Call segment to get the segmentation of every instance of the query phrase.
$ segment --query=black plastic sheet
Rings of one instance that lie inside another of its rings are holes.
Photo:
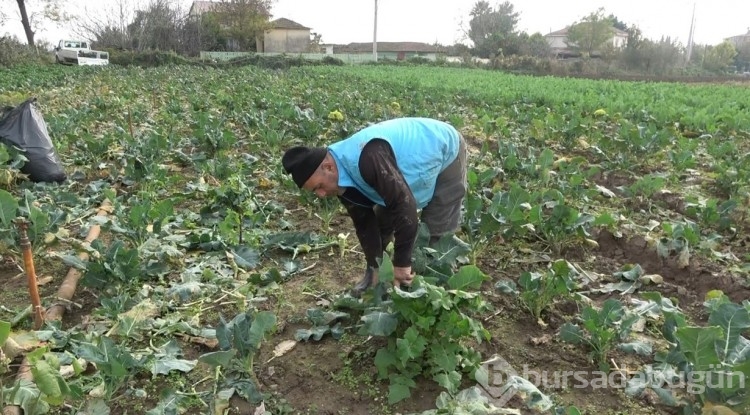
[[[16,147],[22,151],[28,160],[21,169],[21,172],[27,175],[33,182],[55,182],[60,183],[65,181],[67,177],[53,143],[49,136],[46,124],[40,111],[36,105],[36,98],[30,98],[14,108],[10,107],[5,108],[0,115],[0,140],[3,144]]]

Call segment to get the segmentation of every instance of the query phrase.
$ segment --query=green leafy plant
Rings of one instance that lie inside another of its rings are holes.
[[[432,285],[418,275],[414,279],[410,291],[393,288],[391,300],[383,302],[380,307],[370,311],[361,317],[363,323],[361,334],[387,337],[388,343],[386,347],[379,349],[375,357],[375,363],[380,379],[389,379],[389,403],[393,404],[409,397],[416,384],[414,380],[418,375],[424,375],[432,379],[452,393],[458,392],[463,372],[473,377],[480,364],[480,354],[467,343],[470,339],[479,342],[489,339],[489,334],[478,321],[469,316],[469,312],[478,312],[488,307],[476,291],[487,277],[473,265],[463,267],[447,281],[447,288]],[[378,271],[382,284],[393,280],[393,266],[386,254]]]
[[[700,230],[697,224],[686,220],[680,223],[663,223],[662,226],[665,236],[661,237],[657,244],[657,251],[660,256],[666,258],[672,253],[678,254],[678,262],[681,267],[685,267],[689,264],[689,260],[691,255],[691,249],[696,249],[699,245],[701,241],[701,235]]]
[[[306,314],[308,319],[313,325],[310,329],[298,329],[294,336],[297,341],[307,341],[311,339],[317,341],[321,340],[325,334],[330,333],[333,338],[337,340],[341,338],[344,332],[344,328],[341,323],[341,320],[348,318],[349,314],[344,312],[336,311],[325,311],[317,309],[308,309]]]
[[[96,365],[99,377],[101,378],[103,389],[103,394],[106,400],[111,400],[128,379],[134,374],[136,370],[142,367],[145,361],[144,357],[137,358],[131,354],[127,347],[116,343],[111,338],[103,336],[93,338],[91,341],[86,341],[76,342],[74,349],[76,355]]]
[[[618,281],[604,284],[595,291],[609,293],[617,291],[623,294],[631,294],[645,285],[656,283],[662,283],[663,277],[657,274],[645,274],[643,268],[638,264],[626,264],[618,271],[612,274]]]
[[[5,376],[9,371],[9,366],[12,360],[6,356],[4,350],[5,344],[10,336],[11,330],[11,326],[10,322],[0,320],[0,405],[5,405],[5,391],[3,387],[3,380]]]
[[[585,307],[579,317],[581,324],[565,323],[560,329],[560,337],[563,341],[574,344],[587,344],[591,350],[590,356],[594,362],[598,364],[600,370],[609,371],[608,354],[619,342],[625,340],[629,335],[635,322],[639,319],[638,315],[628,312],[621,302],[615,299],[607,299],[599,310],[591,306]]]
[[[626,188],[629,196],[634,197],[640,197],[646,200],[650,199],[652,197],[665,187],[666,182],[666,178],[655,174],[649,174],[639,178],[629,186]]]
[[[662,332],[671,347],[656,355],[656,364],[646,365],[638,375],[629,380],[626,391],[630,396],[639,396],[647,389],[653,390],[664,404],[681,408],[684,414],[706,413],[716,407],[717,413],[746,413],[750,406],[750,396],[745,383],[750,374],[750,341],[743,334],[750,326],[750,304],[737,305],[719,290],[708,292],[704,305],[709,312],[708,323],[704,326],[689,325],[681,312],[671,305],[670,301],[662,298],[658,293],[644,293],[649,303],[640,307],[662,312],[665,317]]]
[[[47,348],[38,348],[27,355],[31,368],[34,383],[36,384],[40,392],[39,399],[53,406],[60,406],[65,402],[63,401],[74,393],[69,385],[60,373],[60,362],[56,354],[48,352]],[[78,373],[82,370],[79,365],[77,369]],[[80,390],[76,395],[80,395]]]
[[[562,253],[564,249],[578,242],[586,240],[590,235],[588,231],[595,219],[593,215],[580,213],[579,211],[562,200],[562,195],[554,199],[532,207],[529,213],[529,222],[534,228],[533,233],[548,245],[552,252],[558,255]]]
[[[142,269],[138,250],[127,246],[122,240],[114,240],[110,246],[105,246],[101,240],[97,239],[91,243],[92,256],[93,260],[83,263],[75,257],[68,257],[67,261],[76,266],[85,270],[82,280],[82,284],[96,288],[103,288],[119,284],[127,284],[133,281],[135,276],[147,275]]]
[[[722,196],[730,199],[734,199],[747,194],[750,183],[750,170],[742,167],[747,165],[750,160],[750,155],[745,154],[741,157],[733,157],[717,161],[713,167],[716,176],[715,183],[717,188]]]
[[[232,175],[219,186],[211,188],[209,192],[210,202],[201,209],[202,215],[209,215],[217,213],[225,213],[225,217],[219,228],[223,230],[224,239],[229,245],[244,244],[243,225],[248,214],[257,213],[251,217],[254,223],[263,223],[263,216],[258,214],[258,207],[253,192],[253,187],[246,185],[246,179],[236,175]],[[232,231],[236,228],[237,236],[235,239]]]
[[[736,200],[731,199],[722,202],[715,198],[711,198],[706,200],[687,201],[685,208],[685,212],[687,216],[700,221],[703,228],[713,228],[721,232],[729,230],[733,225],[732,213],[737,208],[738,204]]]
[[[462,264],[466,264],[470,260],[466,257],[471,254],[471,247],[466,243],[455,235],[447,234],[435,242],[430,243],[430,235],[428,227],[422,222],[418,229],[418,233],[414,245],[412,256],[412,269],[414,273],[424,276],[426,280],[434,284],[443,285],[458,268]]]
[[[750,376],[750,341],[741,334],[750,328],[750,306],[737,304],[730,301],[724,295],[709,304],[711,310],[707,326],[685,326],[677,328],[675,333],[678,341],[679,355],[684,356],[684,361],[687,365],[685,374],[688,382],[688,389],[697,399],[696,403],[702,406],[709,402],[716,404],[727,405],[743,413],[750,408],[750,394],[745,383]]]
[[[494,169],[489,169],[479,173],[472,171],[468,171],[468,191],[464,202],[465,210],[463,227],[466,238],[471,248],[471,262],[476,264],[477,259],[499,232],[502,224],[491,213],[487,211],[486,202],[488,202],[484,196],[484,186],[498,174]]]
[[[274,314],[266,311],[256,312],[249,310],[240,313],[227,323],[222,316],[216,329],[216,337],[219,343],[220,351],[206,353],[200,356],[198,360],[213,367],[222,368],[226,370],[224,385],[228,388],[234,388],[239,395],[251,402],[257,404],[262,400],[259,384],[253,372],[254,360],[265,337],[275,329],[276,319]]]
[[[517,295],[520,301],[540,324],[544,325],[542,318],[542,313],[547,310],[557,301],[571,297],[572,291],[575,287],[574,276],[578,273],[566,260],[556,260],[547,270],[540,272],[523,272],[518,281],[518,287],[512,280],[502,280],[497,282],[495,287],[503,293]]]

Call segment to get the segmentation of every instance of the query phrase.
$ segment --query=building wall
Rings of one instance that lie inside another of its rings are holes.
[[[418,57],[428,59],[434,61],[437,59],[438,53],[416,52],[406,52],[378,51],[378,59],[403,60],[407,60],[411,58]],[[360,54],[372,54],[372,52],[360,52]]]
[[[305,59],[314,60],[320,60],[326,57],[331,57],[339,59],[346,63],[353,64],[368,62],[373,61],[373,56],[371,52],[352,53],[336,53],[332,54],[322,53],[306,53],[294,53],[293,56],[299,56]],[[211,60],[227,60],[239,57],[253,55],[253,52],[238,52],[216,51],[200,51],[200,59]],[[444,59],[445,53],[422,53],[418,54],[412,53],[406,53],[404,59],[408,59],[415,56],[419,56],[434,61],[439,57]],[[378,53],[378,59],[388,59],[397,60],[398,52]],[[258,54],[264,56],[278,56],[286,52],[263,52]]]
[[[568,47],[568,45],[564,42],[568,39],[567,38],[566,36],[547,36],[546,39],[551,48],[556,48],[563,49]]]
[[[744,35],[734,36],[726,39],[726,40],[733,44],[736,48],[747,43],[750,43],[750,34],[746,34],[748,35]]]
[[[570,47],[566,44],[567,36],[561,35],[554,36],[546,36],[547,43],[554,49],[566,49]],[[627,46],[628,37],[617,34],[611,39],[612,46],[616,48],[621,48]]]
[[[301,53],[307,51],[310,43],[310,30],[273,29],[265,33],[264,42],[264,52],[281,53],[285,52],[290,53]]]
[[[613,36],[612,41],[612,45],[616,48],[623,48],[627,46],[628,36],[624,35],[617,34]]]

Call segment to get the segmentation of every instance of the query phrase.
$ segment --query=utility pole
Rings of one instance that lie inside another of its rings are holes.
[[[691,57],[694,44],[694,40],[695,18],[695,2],[694,4],[692,16],[689,35],[687,44],[686,59],[685,66],[689,65]]]
[[[378,59],[377,50],[377,16],[378,4],[378,0],[374,0],[374,21],[373,42],[373,58],[376,63]]]

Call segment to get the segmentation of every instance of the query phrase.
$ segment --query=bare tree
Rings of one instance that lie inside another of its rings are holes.
[[[26,0],[16,0],[17,5],[20,18],[27,40],[29,46],[35,46],[34,36],[38,28],[43,24],[48,24],[51,22],[59,24],[70,19],[70,15],[65,13],[61,5],[61,0],[37,0],[37,2]],[[10,0],[0,0],[0,4],[6,2],[10,2]],[[6,19],[8,15],[4,15]]]
[[[97,48],[109,48],[126,49],[131,47],[131,40],[127,31],[128,25],[133,21],[135,10],[132,2],[125,0],[117,0],[117,2],[109,8],[102,11],[93,12],[85,8],[83,15],[78,17],[79,27],[76,31],[77,35],[87,39],[91,39]]]
[[[322,50],[322,34],[315,32],[311,32],[311,37],[309,47],[308,46],[308,51],[312,53],[320,53]]]
[[[150,49],[166,51],[178,50],[178,29],[184,20],[184,16],[178,7],[174,6],[167,0],[151,0],[150,4],[143,10],[136,10],[134,20],[128,25],[127,30],[128,36],[132,39],[134,49],[141,51]]]

